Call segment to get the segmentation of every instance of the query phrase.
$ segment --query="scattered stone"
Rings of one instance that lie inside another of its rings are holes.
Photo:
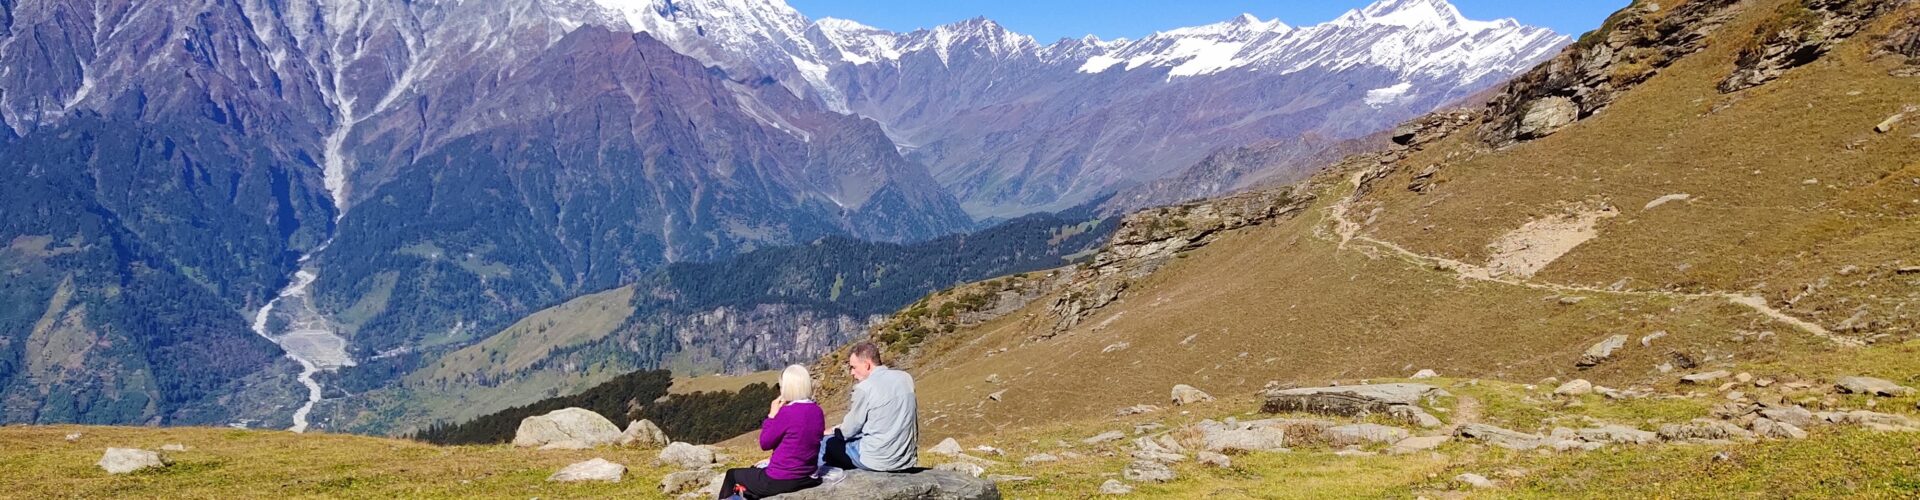
[[[1116,416],[1121,417],[1155,412],[1160,410],[1161,408],[1157,406],[1148,404],[1142,404],[1119,409],[1116,413]]]
[[[1494,483],[1484,476],[1474,473],[1464,473],[1455,477],[1454,479],[1470,487],[1478,489],[1485,489],[1497,487]]]
[[[1639,342],[1644,347],[1650,347],[1653,342],[1669,335],[1669,333],[1665,331],[1656,331],[1654,332],[1642,337]]]
[[[1915,389],[1907,387],[1882,379],[1867,377],[1842,377],[1836,381],[1835,387],[1842,393],[1861,394],[1867,394],[1884,397],[1903,397],[1915,394]]]
[[[1577,305],[1587,300],[1587,297],[1581,296],[1566,296],[1558,299],[1557,301],[1560,305],[1569,306]]]
[[[1523,433],[1485,424],[1475,424],[1462,425],[1455,433],[1456,437],[1477,440],[1493,445],[1516,450],[1531,450],[1547,444],[1545,437],[1535,434]]]
[[[1758,414],[1764,418],[1779,422],[1790,424],[1794,426],[1803,428],[1813,426],[1822,423],[1813,413],[1803,407],[1797,406],[1777,406],[1761,409]]]
[[[1221,468],[1232,468],[1232,463],[1231,458],[1224,454],[1205,451],[1196,454],[1196,459],[1199,463],[1213,466]]]
[[[1133,488],[1117,480],[1109,479],[1100,486],[1099,492],[1103,495],[1126,495],[1133,492]]]
[[[1007,390],[1001,390],[989,394],[988,399],[995,402],[1002,401],[1004,394]]]
[[[1418,380],[1436,378],[1439,376],[1434,370],[1428,369],[1421,369],[1409,378]]]
[[[659,453],[657,458],[660,463],[671,465],[684,469],[700,469],[719,463],[718,456],[710,449],[681,442],[675,442],[667,445]]]
[[[850,470],[845,478],[833,484],[820,486],[778,496],[782,500],[997,500],[1001,498],[995,479],[1014,481],[1032,479],[1023,477],[990,475],[983,478],[976,478],[960,472],[937,470],[927,470],[910,473],[884,473],[860,470]]]
[[[1713,372],[1697,373],[1688,375],[1681,377],[1680,382],[1684,384],[1692,384],[1703,385],[1732,375],[1726,371],[1711,371]]]
[[[1592,383],[1584,379],[1576,379],[1565,383],[1554,390],[1554,395],[1574,397],[1583,396],[1593,392],[1594,388]]]
[[[966,474],[972,477],[980,477],[987,471],[984,466],[977,464],[965,462],[950,462],[937,465],[932,469],[937,470],[948,471]]]
[[[1892,132],[1898,125],[1898,124],[1906,119],[1907,113],[1902,112],[1892,115],[1875,126],[1874,130],[1878,133],[1884,134]]]
[[[1172,481],[1176,478],[1175,472],[1165,464],[1152,461],[1136,460],[1123,470],[1122,477],[1129,481],[1161,483]]]
[[[1329,441],[1340,444],[1365,443],[1377,443],[1386,444],[1395,443],[1410,437],[1412,433],[1401,428],[1369,423],[1362,423],[1331,427],[1326,430],[1325,435]]]
[[[1628,339],[1627,335],[1614,335],[1590,347],[1575,365],[1579,367],[1590,367],[1595,366],[1611,358],[1617,350],[1624,346]]]
[[[1660,436],[1656,433],[1619,425],[1608,425],[1599,427],[1584,429],[1577,431],[1577,437],[1590,442],[1602,442],[1622,444],[1652,444],[1658,442]]]
[[[83,437],[83,433],[74,432],[76,433],[72,433],[66,434],[64,438],[66,442],[76,442]]]
[[[1082,444],[1094,445],[1123,439],[1127,436],[1119,431],[1108,431],[1082,440]]]
[[[1733,424],[1724,421],[1705,419],[1696,419],[1689,423],[1683,424],[1667,424],[1660,427],[1658,434],[1661,438],[1670,441],[1723,441],[1730,440],[1751,441],[1754,437],[1752,433]]]
[[[524,418],[517,429],[512,444],[517,447],[539,447],[543,449],[582,449],[617,443],[623,436],[622,431],[604,416],[589,410],[578,408],[566,408],[542,415]]]
[[[184,452],[190,450],[187,446],[180,444],[167,444],[161,447],[161,451],[172,452]]]
[[[126,474],[150,468],[163,468],[172,464],[159,453],[147,450],[124,448],[108,448],[96,465],[108,473],[113,475]]]
[[[698,490],[707,483],[712,481],[716,473],[706,470],[695,470],[670,473],[664,476],[661,482],[661,488],[664,495],[677,495]]]
[[[1377,456],[1378,454],[1373,452],[1367,451],[1354,447],[1350,447],[1333,453],[1335,456],[1350,457],[1354,457]]]
[[[1035,465],[1061,461],[1059,457],[1051,454],[1043,453],[1028,456],[1022,460],[1022,464],[1030,466]]]
[[[622,480],[626,472],[625,466],[599,458],[570,465],[551,475],[547,480],[551,482],[574,482],[593,481],[618,482]]]
[[[1821,420],[1832,424],[1847,425],[1855,425],[1881,431],[1904,432],[1920,431],[1920,425],[1904,416],[1861,410],[1846,412],[1830,412],[1816,413],[1815,417]]]
[[[1761,437],[1776,439],[1803,439],[1807,438],[1807,432],[1795,425],[1764,418],[1754,420],[1752,427],[1753,432]]]
[[[1406,454],[1435,449],[1452,439],[1448,436],[1422,436],[1403,439],[1389,447],[1387,453],[1395,455]]]
[[[1188,385],[1180,384],[1173,387],[1171,391],[1171,396],[1172,404],[1176,406],[1180,406],[1212,401],[1215,399],[1212,396],[1198,389]]]
[[[659,427],[649,420],[641,419],[630,422],[617,441],[620,446],[625,446],[651,449],[652,448],[663,447],[671,442],[667,435]]]
[[[1247,429],[1220,429],[1206,430],[1202,437],[1206,451],[1221,452],[1234,451],[1267,452],[1286,451],[1286,441],[1285,430],[1278,428],[1261,426]]]
[[[998,384],[1002,381],[998,374],[990,374],[985,379],[986,383],[991,384]]]
[[[964,450],[958,442],[954,439],[949,437],[944,439],[936,445],[928,450],[929,453],[951,456],[963,454]]]
[[[1651,201],[1644,206],[1643,210],[1649,210],[1672,202],[1681,201],[1689,201],[1693,198],[1690,194],[1680,193],[1666,195],[1655,199]]]

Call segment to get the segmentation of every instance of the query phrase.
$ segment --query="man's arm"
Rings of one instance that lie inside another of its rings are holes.
[[[857,438],[863,429],[871,409],[867,407],[868,399],[866,392],[861,387],[856,387],[853,394],[852,403],[842,423],[837,427],[844,438],[851,440]]]

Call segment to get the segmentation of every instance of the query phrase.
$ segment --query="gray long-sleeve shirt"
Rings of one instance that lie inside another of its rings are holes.
[[[917,402],[913,378],[908,373],[877,365],[866,379],[855,385],[850,409],[838,429],[848,440],[855,440],[861,466],[880,471],[895,471],[917,467],[917,451],[918,429]]]

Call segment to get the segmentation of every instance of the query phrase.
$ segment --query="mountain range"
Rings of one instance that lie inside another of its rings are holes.
[[[522,3],[382,0],[116,2],[107,0],[0,0],[0,168],[16,180],[0,187],[0,267],[8,274],[0,320],[0,420],[11,422],[282,423],[293,406],[296,428],[333,385],[375,389],[493,337],[542,309],[643,281],[668,264],[723,261],[752,251],[836,237],[906,244],[979,229],[998,221],[1106,200],[1108,213],[1235,189],[1301,172],[1311,161],[1437,106],[1475,94],[1552,54],[1569,38],[1509,21],[1471,22],[1442,0],[1385,0],[1321,25],[1296,28],[1250,16],[1128,40],[1071,39],[1044,45],[983,18],[901,34],[834,19],[811,20],[778,0],[540,0]],[[675,351],[726,339],[683,339],[662,348]],[[776,324],[815,313],[778,311]]]

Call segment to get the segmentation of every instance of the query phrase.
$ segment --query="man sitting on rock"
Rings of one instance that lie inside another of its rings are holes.
[[[913,378],[907,373],[883,365],[878,347],[871,342],[862,342],[852,347],[847,364],[852,375],[858,382],[854,387],[851,406],[841,424],[827,431],[821,447],[821,477],[829,482],[838,480],[840,469],[859,469],[882,472],[901,471],[917,467],[918,418],[916,397]]]

